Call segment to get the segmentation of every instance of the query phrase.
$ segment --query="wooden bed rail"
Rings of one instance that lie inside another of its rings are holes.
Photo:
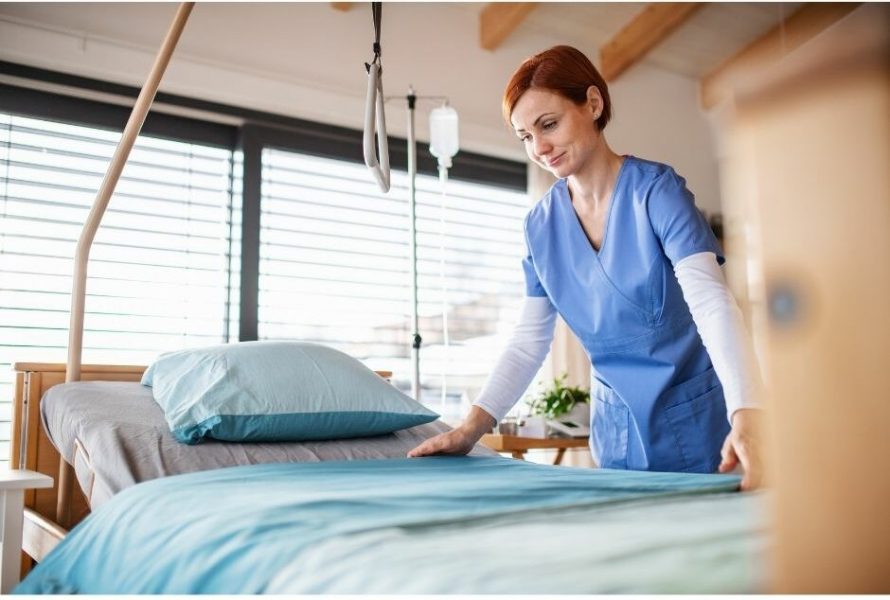
[[[24,512],[23,531],[23,551],[32,559],[37,562],[42,562],[46,555],[67,535],[68,531],[27,507]]]

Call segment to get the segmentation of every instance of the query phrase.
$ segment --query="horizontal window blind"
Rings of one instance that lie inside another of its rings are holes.
[[[407,392],[410,387],[410,292],[408,180],[406,172],[392,171],[392,191],[382,195],[363,165],[268,148],[262,154],[262,174],[258,325],[259,339],[299,339],[332,345],[364,361],[370,368],[394,371],[394,383]],[[420,333],[422,337],[421,374],[424,401],[452,416],[477,395],[515,320],[523,291],[520,261],[524,255],[522,220],[528,208],[527,195],[497,187],[452,180],[448,182],[444,208],[438,178],[421,175],[416,178],[417,241]],[[443,334],[443,298],[446,302],[450,340],[446,350]],[[440,404],[443,375],[448,394],[444,405]],[[444,247],[444,284],[440,273]]]
[[[140,136],[131,154],[92,247],[88,275],[83,359],[85,363],[148,364],[161,352],[237,339],[237,323],[233,325],[229,315],[237,319],[237,306],[230,312],[232,298],[237,304],[238,268],[239,244],[231,257],[231,231],[239,229],[239,197],[233,197],[233,155],[229,149]],[[0,460],[8,457],[10,402],[13,396],[11,362],[66,362],[73,258],[78,237],[121,134],[116,132],[0,113],[0,446]]]

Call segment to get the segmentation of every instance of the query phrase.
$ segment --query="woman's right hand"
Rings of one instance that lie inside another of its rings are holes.
[[[439,434],[427,440],[408,452],[408,457],[420,457],[440,454],[455,455],[464,455],[469,453],[483,434],[491,431],[496,424],[496,420],[486,412],[477,406],[473,406],[470,413],[461,425],[450,431]]]
[[[468,433],[459,428],[440,434],[428,439],[407,453],[409,457],[419,457],[439,454],[462,455],[468,454],[472,449],[478,439],[473,439]]]

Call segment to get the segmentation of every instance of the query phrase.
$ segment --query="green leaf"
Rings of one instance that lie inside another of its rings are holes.
[[[589,391],[582,388],[565,385],[566,373],[555,378],[550,386],[541,385],[542,390],[538,394],[527,402],[533,415],[544,415],[548,418],[556,418],[571,411],[575,404],[581,402],[590,403]]]

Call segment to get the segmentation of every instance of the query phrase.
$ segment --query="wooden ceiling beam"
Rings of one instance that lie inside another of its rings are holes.
[[[537,6],[537,2],[494,2],[486,5],[480,15],[480,44],[482,48],[491,51],[497,49],[515,30],[531,11]]]
[[[649,4],[617,33],[614,37],[600,48],[601,75],[608,81],[612,81],[640,60],[702,7],[703,3],[687,3],[665,2]]]
[[[824,3],[819,2],[804,4],[784,21],[728,59],[715,69],[700,79],[699,96],[701,106],[706,110],[713,108],[730,94],[735,84],[749,77],[767,65],[777,62],[785,56],[860,6],[863,3]]]

